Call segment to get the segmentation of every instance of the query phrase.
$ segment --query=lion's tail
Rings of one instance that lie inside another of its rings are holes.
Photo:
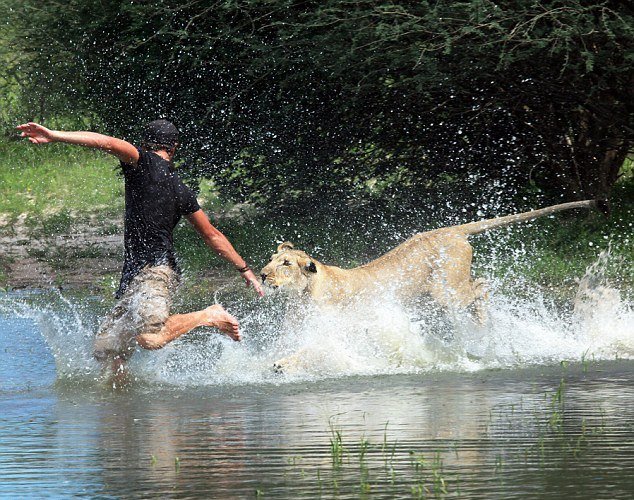
[[[605,214],[608,215],[608,207],[607,202],[600,200],[586,200],[582,201],[570,202],[518,214],[510,215],[497,218],[473,222],[453,227],[450,229],[459,231],[464,234],[470,235],[474,235],[488,230],[506,226],[514,223],[526,221],[558,212],[578,208],[597,208]]]

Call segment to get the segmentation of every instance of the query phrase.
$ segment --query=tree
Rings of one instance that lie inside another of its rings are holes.
[[[540,187],[552,198],[607,197],[633,141],[634,16],[628,2],[571,0],[443,1],[298,1],[234,0],[218,3],[209,0],[175,1],[71,0],[63,7],[51,0],[26,0],[16,8],[16,41],[29,59],[31,80],[57,82],[56,92],[78,112],[95,111],[113,132],[129,131],[157,115],[170,117],[187,132],[185,144],[192,172],[213,176],[222,192],[236,199],[295,211],[394,204],[415,207],[428,203],[437,192],[457,191],[466,199],[465,183],[475,187],[502,179],[507,185]]]

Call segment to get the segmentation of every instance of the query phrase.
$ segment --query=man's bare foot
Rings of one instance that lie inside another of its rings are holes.
[[[237,319],[230,314],[220,305],[213,305],[204,310],[206,318],[202,326],[208,326],[218,328],[221,332],[226,334],[232,339],[236,341],[241,341],[241,335],[239,331],[239,325]]]

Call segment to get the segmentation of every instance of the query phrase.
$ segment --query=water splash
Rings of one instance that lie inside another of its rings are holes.
[[[236,343],[210,330],[201,329],[169,345],[161,351],[139,351],[130,361],[130,370],[138,380],[153,384],[187,385],[281,383],[337,377],[439,371],[472,371],[490,368],[510,368],[588,359],[634,358],[634,310],[609,283],[604,273],[611,255],[606,250],[579,280],[577,293],[573,303],[563,307],[542,291],[533,290],[530,294],[515,294],[494,285],[489,307],[490,320],[486,326],[477,327],[467,315],[455,314],[448,317],[432,309],[406,311],[395,302],[384,298],[379,302],[358,304],[343,312],[333,309],[303,309],[293,318],[291,312],[297,309],[294,301],[278,293],[257,302],[237,288],[221,293],[219,299],[242,320],[244,341]],[[0,299],[0,314],[35,319],[55,358],[59,378],[99,379],[99,369],[91,356],[92,340],[100,314],[97,305],[85,300],[73,301],[57,293],[52,301],[48,294],[44,301],[18,295],[7,295]],[[274,373],[273,363],[281,363],[283,373]]]
[[[629,358],[634,357],[634,312],[632,306],[623,299],[619,290],[611,285],[606,275],[606,270],[610,263],[610,248],[601,252],[596,262],[588,267],[584,276],[579,280],[577,292],[575,298],[572,319],[577,333],[588,345],[588,351],[602,357]]]
[[[57,375],[59,379],[85,379],[94,380],[100,371],[98,366],[92,356],[92,340],[98,319],[94,305],[87,301],[73,300],[66,297],[60,292],[43,292],[37,291],[0,295],[0,315],[30,320],[36,323],[55,360]]]

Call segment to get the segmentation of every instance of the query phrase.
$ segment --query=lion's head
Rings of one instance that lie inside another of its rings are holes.
[[[301,292],[305,290],[308,286],[312,277],[318,272],[315,261],[304,252],[294,249],[293,244],[285,242],[278,246],[277,251],[271,258],[269,263],[261,271],[262,282],[273,287],[281,287]]]

